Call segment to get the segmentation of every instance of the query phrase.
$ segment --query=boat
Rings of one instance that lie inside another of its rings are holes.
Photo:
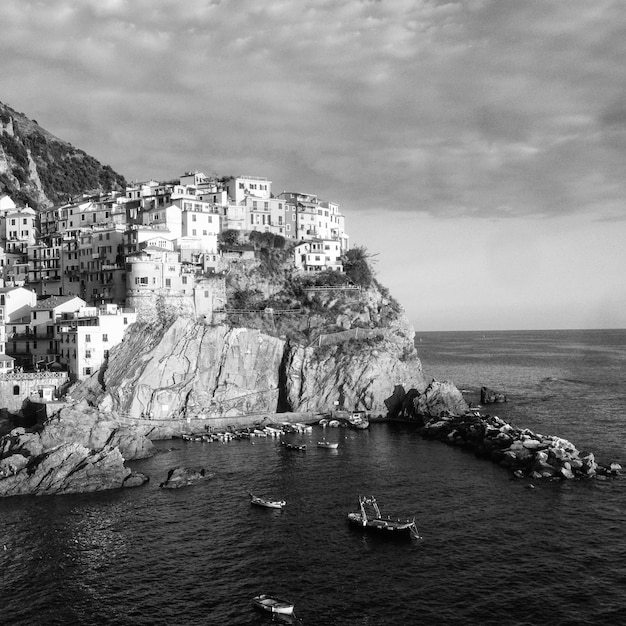
[[[294,610],[294,604],[286,600],[273,596],[265,594],[261,594],[253,598],[252,603],[257,608],[272,613],[287,615],[292,615]]]
[[[376,499],[372,496],[359,496],[360,511],[349,513],[347,517],[349,523],[354,526],[366,531],[371,531],[389,536],[394,536],[408,538],[413,537],[417,539],[421,538],[416,526],[415,518],[403,520],[397,518],[383,517],[381,513]]]
[[[369,419],[364,411],[354,411],[348,416],[347,420],[349,427],[357,429],[369,429]]]
[[[288,449],[302,451],[306,451],[306,444],[298,445],[285,442],[282,442],[282,446],[283,445]]]
[[[286,505],[286,501],[282,500],[272,500],[256,496],[250,493],[251,500],[251,504],[262,506],[267,508],[282,509]]]
[[[321,448],[333,449],[337,449],[339,444],[338,442],[331,442],[324,440],[317,442],[317,446]]]

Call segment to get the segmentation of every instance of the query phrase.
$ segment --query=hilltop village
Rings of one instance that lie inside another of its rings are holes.
[[[343,271],[342,258],[350,246],[338,204],[320,200],[315,194],[292,192],[273,193],[270,179],[249,176],[210,178],[196,171],[169,182],[149,181],[127,185],[125,192],[84,194],[64,204],[41,210],[18,206],[8,195],[0,196],[0,266],[3,272],[0,293],[0,387],[3,394],[24,397],[24,392],[38,391],[41,398],[49,397],[58,386],[57,376],[70,381],[83,380],[99,370],[112,347],[121,341],[126,329],[136,321],[151,321],[155,296],[169,298],[198,318],[210,321],[215,312],[227,307],[223,277],[231,265],[256,254],[249,242],[253,235],[272,239],[274,245],[290,250],[294,268],[300,272]],[[14,381],[34,381],[20,388]]]

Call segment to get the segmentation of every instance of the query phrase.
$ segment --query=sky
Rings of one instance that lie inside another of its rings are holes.
[[[184,0],[1,0],[0,11],[0,100],[131,180],[172,179],[187,171],[268,177],[275,195],[284,190],[311,193],[340,205],[352,246],[363,246],[370,252],[376,276],[403,306],[416,331],[600,328],[626,328],[626,12],[620,0]]]

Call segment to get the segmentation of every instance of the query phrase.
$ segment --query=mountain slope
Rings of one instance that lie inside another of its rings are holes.
[[[23,114],[0,102],[0,195],[7,194],[19,205],[27,204],[36,209],[43,208],[67,201],[68,197],[91,191],[123,190],[126,184],[124,177],[113,171],[110,166],[99,163],[96,159],[53,135]]]

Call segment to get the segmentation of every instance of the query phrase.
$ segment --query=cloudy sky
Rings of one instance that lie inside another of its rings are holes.
[[[0,100],[132,180],[169,179],[191,169],[211,174],[264,176],[273,181],[273,191],[304,191],[341,204],[352,245],[365,246],[374,257],[377,276],[402,303],[416,331],[626,327],[626,13],[622,0],[141,0],[2,0],[0,7]]]

